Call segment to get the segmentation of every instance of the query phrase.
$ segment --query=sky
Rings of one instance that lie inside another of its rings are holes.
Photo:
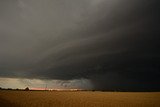
[[[160,8],[160,0],[0,0],[0,87],[20,88],[31,87],[46,87],[46,83],[49,88],[75,88],[101,90],[144,90],[160,90],[160,50],[159,48],[160,44],[159,39],[160,41],[160,16],[159,12]]]

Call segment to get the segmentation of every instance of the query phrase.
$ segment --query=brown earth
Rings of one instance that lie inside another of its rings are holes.
[[[96,92],[88,91],[77,91],[73,92],[69,91],[63,91],[59,92],[57,91],[11,91],[1,90],[0,93],[0,107],[160,107],[160,92],[106,92],[94,91]]]

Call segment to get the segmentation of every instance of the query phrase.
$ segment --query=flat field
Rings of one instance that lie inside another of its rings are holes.
[[[94,91],[96,92],[88,91],[74,91],[76,92],[64,91],[60,92],[56,91],[11,91],[1,90],[0,93],[0,107],[160,107],[160,92],[104,92]]]

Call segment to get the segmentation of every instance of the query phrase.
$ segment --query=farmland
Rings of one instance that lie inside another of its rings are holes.
[[[60,91],[62,92],[56,91],[11,91],[1,90],[0,93],[0,106],[3,107],[160,107],[160,92],[106,92],[94,91],[96,92],[88,91]]]

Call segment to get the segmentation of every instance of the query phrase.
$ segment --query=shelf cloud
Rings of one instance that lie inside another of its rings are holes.
[[[159,4],[160,4],[159,0],[102,0],[39,0],[1,0],[0,3],[0,78],[21,78],[47,80],[60,80],[64,81],[77,80],[85,80],[90,81],[93,86],[92,89],[101,90],[113,89],[132,90],[160,90],[160,52],[159,48],[160,32],[160,17],[159,12],[160,8]],[[85,84],[86,88],[87,84]]]

